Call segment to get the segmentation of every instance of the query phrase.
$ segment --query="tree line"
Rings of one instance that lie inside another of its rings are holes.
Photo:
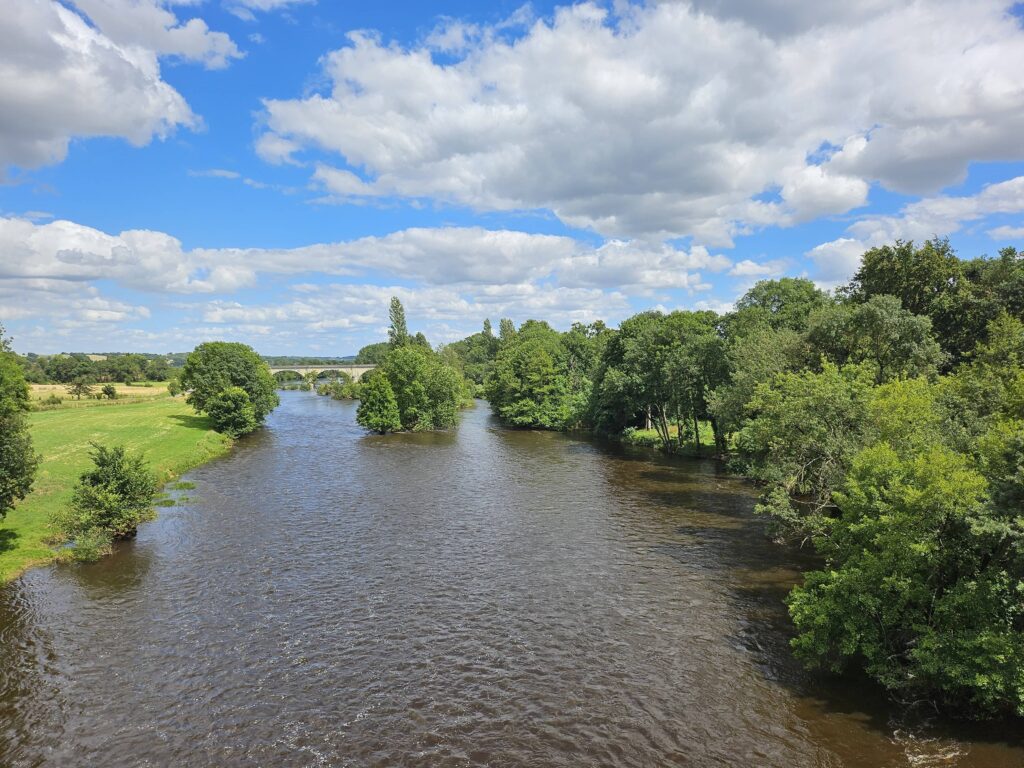
[[[793,649],[808,665],[834,671],[861,668],[901,700],[930,702],[976,716],[1024,713],[1024,256],[1008,247],[995,258],[959,259],[944,239],[901,243],[867,250],[853,280],[830,295],[799,277],[762,281],[749,290],[726,315],[705,311],[641,312],[612,329],[601,323],[575,325],[561,333],[542,321],[502,322],[496,337],[490,327],[440,351],[454,358],[502,420],[513,426],[561,430],[586,429],[608,436],[650,427],[664,451],[712,449],[762,486],[758,512],[766,515],[777,538],[812,546],[823,560],[787,598],[797,633]],[[699,444],[703,425],[710,426],[712,447]]]

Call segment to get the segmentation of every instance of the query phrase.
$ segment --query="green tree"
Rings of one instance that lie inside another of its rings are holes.
[[[102,394],[109,399],[112,400],[117,398],[117,391],[113,384],[107,384],[102,387]]]
[[[504,342],[510,340],[516,333],[516,329],[512,320],[508,318],[501,318],[499,322],[499,341]]]
[[[406,345],[410,340],[404,308],[398,297],[392,296],[390,302],[389,314],[390,324],[388,333],[389,341],[390,347],[398,347]]]
[[[85,378],[79,378],[66,387],[67,392],[80,400],[83,395],[87,397],[93,393],[93,389],[92,380]]]
[[[244,390],[249,398],[257,424],[262,424],[266,417],[279,403],[275,381],[265,361],[251,348],[241,343],[219,342],[208,342],[199,345],[187,358],[180,378],[180,385],[188,392],[187,401],[198,411],[207,411],[209,403],[222,392],[232,387],[239,387]]]
[[[880,383],[901,376],[933,376],[945,359],[945,355],[933,336],[931,322],[928,317],[913,314],[902,307],[898,298],[890,295],[876,295],[857,305],[838,305],[818,311],[810,319],[808,337],[811,344],[820,354],[838,364],[867,361],[873,365],[876,381]]]
[[[503,420],[512,425],[557,429],[568,428],[578,417],[575,400],[570,385],[567,366],[567,354],[561,335],[544,322],[527,320],[517,332],[505,333],[500,343],[492,375],[486,386],[486,394],[495,413]]]
[[[401,430],[402,426],[397,401],[387,376],[381,373],[370,377],[366,383],[362,385],[359,404],[356,417],[358,423],[365,428],[381,434]]]
[[[221,391],[207,402],[205,411],[213,423],[216,430],[232,437],[238,437],[256,430],[260,423],[257,419],[255,410],[247,392],[240,387],[233,386]]]
[[[0,519],[30,492],[40,457],[34,452],[26,416],[29,406],[29,391],[20,366],[0,325]]]
[[[903,699],[929,699],[979,715],[1024,712],[1024,605],[1020,592],[1023,577],[1019,545],[1024,532],[1017,507],[1010,515],[989,503],[985,477],[971,466],[969,458],[939,446],[905,457],[883,442],[859,452],[836,500],[842,514],[815,543],[828,560],[825,568],[808,574],[802,587],[795,588],[788,603],[799,634],[793,644],[797,655],[813,665],[840,671],[853,662]]]
[[[746,405],[752,400],[758,385],[768,382],[777,374],[796,371],[804,367],[807,357],[806,343],[802,334],[786,327],[777,330],[765,325],[754,327],[748,334],[730,339],[725,353],[728,378],[717,386],[709,397],[709,407],[725,434],[733,434],[741,428],[747,417]]]
[[[364,364],[376,365],[380,364],[390,348],[389,342],[379,342],[362,347],[357,354],[355,360],[355,364]]]
[[[749,463],[748,473],[766,486],[758,511],[772,516],[777,534],[787,538],[808,539],[826,527],[834,509],[833,493],[843,481],[854,455],[866,442],[868,405],[872,389],[872,373],[867,366],[849,366],[843,369],[826,362],[822,373],[807,371],[779,374],[769,381],[758,385],[748,407],[751,417],[738,435],[738,445]]]
[[[145,378],[150,381],[158,382],[167,381],[171,373],[170,367],[164,358],[155,358],[148,361],[145,366]]]
[[[596,371],[590,407],[591,421],[599,431],[616,434],[626,427],[649,421],[657,432],[662,448],[669,452],[677,451],[691,427],[696,440],[698,421],[709,417],[708,399],[712,389],[724,381],[726,373],[725,347],[717,331],[718,318],[713,312],[674,312],[668,315],[653,311],[638,314],[622,322],[618,333],[608,340]]]
[[[53,515],[51,522],[57,534],[74,542],[74,556],[79,559],[90,560],[110,552],[112,541],[134,537],[140,523],[154,518],[153,502],[158,486],[155,476],[141,455],[129,453],[124,446],[107,447],[93,443],[92,457],[95,467],[82,474],[74,490],[69,507]]]
[[[801,331],[806,328],[808,319],[813,312],[827,305],[830,301],[826,294],[816,287],[812,281],[802,278],[786,278],[759,281],[736,302],[736,310],[726,321],[731,329],[731,336],[739,335],[758,325],[766,325],[776,330],[783,329]]]

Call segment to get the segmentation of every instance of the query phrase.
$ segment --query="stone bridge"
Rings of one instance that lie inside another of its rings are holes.
[[[371,364],[341,364],[337,365],[304,365],[282,366],[270,366],[271,373],[276,373],[284,371],[291,371],[303,375],[310,372],[321,373],[327,371],[338,371],[343,372],[351,376],[354,380],[358,380],[363,374],[377,367]]]

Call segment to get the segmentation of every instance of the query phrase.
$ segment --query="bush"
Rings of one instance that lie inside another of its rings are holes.
[[[101,391],[103,396],[104,396],[111,400],[116,399],[118,395],[115,387],[111,384],[107,384],[103,386]]]
[[[167,389],[171,397],[175,397],[181,393],[181,386],[177,378],[173,378],[169,381]]]
[[[206,412],[213,422],[216,430],[232,437],[236,437],[254,431],[259,425],[254,407],[246,391],[239,387],[230,387],[206,402]]]
[[[361,426],[379,433],[384,434],[390,431],[396,431],[402,428],[398,404],[393,389],[386,375],[379,374],[372,377],[362,388],[362,394],[360,404],[357,411],[357,421]]]
[[[73,541],[72,555],[77,560],[93,560],[110,552],[113,541],[131,538],[135,535],[139,524],[154,518],[153,502],[158,486],[156,479],[141,455],[128,453],[124,446],[107,447],[93,443],[92,458],[95,466],[81,476],[67,508],[56,513],[50,521],[60,538]]]

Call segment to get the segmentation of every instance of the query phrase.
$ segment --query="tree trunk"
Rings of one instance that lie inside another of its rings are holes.
[[[699,424],[696,412],[693,413],[694,437],[695,442],[696,454],[699,456],[701,452],[701,445],[699,431]]]

